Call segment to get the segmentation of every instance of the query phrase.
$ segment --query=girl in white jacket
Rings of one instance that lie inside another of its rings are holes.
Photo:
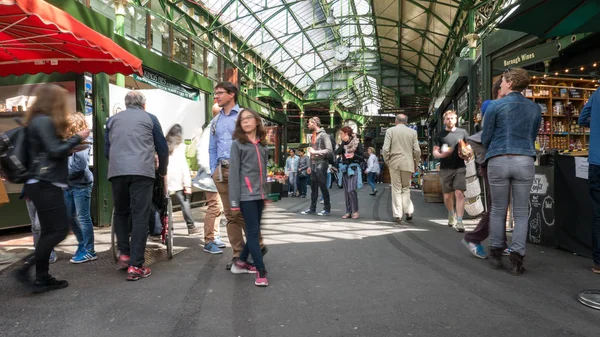
[[[169,164],[167,174],[167,187],[170,195],[174,194],[180,203],[184,219],[187,225],[189,234],[196,233],[194,221],[192,217],[190,203],[189,203],[192,191],[191,186],[191,181],[190,170],[185,157],[185,145],[182,136],[182,129],[179,124],[175,124],[167,133],[166,138],[169,150]]]

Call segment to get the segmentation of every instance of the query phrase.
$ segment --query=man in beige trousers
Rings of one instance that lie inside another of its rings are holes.
[[[385,162],[388,167],[390,174],[392,186],[392,198],[393,216],[398,223],[402,223],[402,218],[405,213],[407,222],[412,220],[412,215],[414,211],[414,207],[410,198],[410,186],[412,174],[416,170],[421,153],[418,141],[417,132],[406,126],[408,119],[407,115],[402,114],[398,114],[395,121],[396,126],[391,128],[386,131],[382,152]]]

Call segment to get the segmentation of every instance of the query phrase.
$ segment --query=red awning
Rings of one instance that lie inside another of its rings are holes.
[[[125,50],[108,38],[96,32],[63,11],[42,0],[0,0],[0,76],[59,72],[64,73],[70,72],[81,73],[85,72],[114,74],[119,73],[128,75],[134,73],[142,74],[142,61]]]

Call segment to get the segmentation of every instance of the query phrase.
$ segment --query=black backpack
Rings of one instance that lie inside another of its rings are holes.
[[[0,134],[0,172],[2,176],[12,183],[25,183],[29,178],[28,162],[27,127],[21,126]]]

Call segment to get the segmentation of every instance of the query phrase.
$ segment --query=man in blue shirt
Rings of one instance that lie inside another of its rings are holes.
[[[590,193],[593,208],[592,233],[593,256],[594,264],[591,270],[595,273],[600,274],[600,87],[592,95],[582,110],[578,120],[578,124],[590,127],[589,156],[588,155],[589,170],[588,174]]]
[[[242,216],[239,212],[234,216],[231,210],[228,185],[230,152],[232,141],[232,136],[234,132],[237,119],[241,108],[237,103],[238,89],[233,83],[225,81],[216,85],[214,94],[216,102],[221,110],[212,120],[210,126],[209,157],[211,175],[216,186],[222,201],[225,215],[227,219],[227,225],[226,227],[229,241],[233,250],[233,259],[226,267],[229,271],[232,265],[239,257],[244,247],[244,241],[243,232],[245,228],[245,223]],[[220,250],[214,242],[205,243],[204,251],[210,252]],[[260,241],[261,249],[264,256],[267,250],[262,241],[262,235]]]

